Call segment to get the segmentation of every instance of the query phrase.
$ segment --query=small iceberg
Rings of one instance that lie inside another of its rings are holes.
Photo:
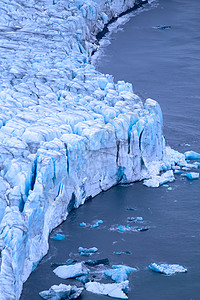
[[[109,265],[109,261],[108,258],[104,258],[106,259],[93,260],[89,260],[84,263],[90,266],[94,266],[102,264],[105,265]]]
[[[99,224],[103,224],[103,220],[97,220],[95,224],[91,225],[91,228],[95,228],[99,227]]]
[[[98,248],[94,247],[90,248],[87,248],[79,247],[78,251],[80,255],[85,256],[90,256],[98,251]]]
[[[128,298],[124,291],[127,291],[128,289],[129,282],[128,280],[120,283],[111,283],[105,284],[97,282],[89,282],[85,284],[85,287],[88,292],[91,292],[97,294],[109,296],[115,298],[124,299],[128,299]]]
[[[110,278],[117,283],[123,282],[127,280],[128,278],[128,274],[129,274],[134,271],[138,271],[136,270],[138,269],[123,265],[113,265],[112,268],[114,269],[105,270],[104,272],[105,276]]]
[[[147,186],[148,187],[158,187],[169,182],[173,182],[175,179],[174,175],[172,170],[168,170],[170,171],[167,171],[161,175],[160,176],[158,175],[152,176],[150,179],[144,180],[143,184]]]
[[[57,267],[53,272],[59,277],[63,279],[73,278],[77,278],[76,277],[89,274],[89,271],[87,267],[81,262],[82,263],[78,263],[71,265],[66,265]]]
[[[152,27],[154,29],[161,29],[159,30],[171,29],[171,26],[169,25],[160,25]]]
[[[61,234],[59,234],[55,235],[52,239],[58,241],[64,240],[65,239],[65,235]]]
[[[77,299],[81,294],[83,290],[83,288],[78,288],[75,286],[74,286],[62,284],[58,285],[54,285],[48,290],[43,291],[38,294],[44,299],[58,300],[67,299]]]
[[[193,164],[196,168],[200,168],[200,162],[194,162],[194,164]]]
[[[85,222],[81,222],[80,225],[82,227],[86,227],[86,223]]]
[[[125,251],[113,251],[113,254],[118,255],[124,254],[129,255],[131,255],[131,252],[127,250],[123,250]]]
[[[193,172],[189,172],[191,173],[187,173],[186,176],[189,180],[199,179],[199,173]]]
[[[176,273],[182,273],[187,272],[187,269],[182,266],[181,266],[177,264],[163,264],[151,263],[148,268],[152,270],[153,271],[165,274],[166,275],[172,275]]]
[[[188,151],[184,153],[186,159],[192,160],[196,159],[200,159],[200,154],[194,151]]]
[[[149,230],[149,227],[141,226],[143,227],[137,227],[136,230],[142,232]]]

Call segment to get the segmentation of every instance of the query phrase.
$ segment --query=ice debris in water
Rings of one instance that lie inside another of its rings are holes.
[[[88,248],[79,247],[78,251],[80,255],[85,256],[90,256],[98,251],[98,249],[96,247]]]
[[[70,265],[71,265],[77,262],[76,260],[72,259],[66,259],[68,260],[64,263],[51,263],[51,267],[54,267],[55,268],[59,266]]]
[[[163,264],[151,263],[148,268],[156,272],[162,273],[166,275],[172,275],[176,273],[180,273],[187,272],[187,269],[184,267],[177,264]]]
[[[193,172],[189,172],[191,173],[187,173],[186,176],[189,180],[199,179],[199,173]]]
[[[128,274],[129,274],[134,271],[138,271],[136,270],[138,269],[123,265],[113,265],[112,268],[114,269],[109,269],[104,271],[104,274],[108,277],[110,278],[117,283],[119,283],[127,280],[128,278]]]
[[[197,167],[195,168],[200,168],[200,162],[194,162],[194,165]]]
[[[65,235],[61,234],[57,234],[51,239],[58,241],[64,240],[65,239]]]
[[[200,153],[198,153],[194,151],[186,151],[184,154],[186,159],[192,160],[196,159],[200,159]]]
[[[154,29],[161,29],[159,30],[171,29],[171,26],[169,25],[160,25],[152,27]]]
[[[74,286],[62,284],[59,285],[55,285],[51,286],[49,290],[46,290],[39,293],[40,296],[44,299],[54,300],[71,299],[77,299],[81,294],[83,290],[83,288],[78,288],[75,286]]]
[[[96,224],[91,225],[91,228],[95,228],[100,226],[98,225],[103,223],[103,221],[102,220],[98,220],[94,223]]]
[[[108,258],[104,258],[106,259],[93,260],[89,260],[84,263],[90,266],[94,266],[102,264],[105,265],[109,265],[109,261]]]
[[[118,255],[124,254],[131,255],[131,252],[127,250],[123,250],[125,251],[113,251],[113,254]]]
[[[143,184],[147,186],[148,187],[158,187],[163,184],[174,181],[175,179],[174,175],[172,170],[169,170],[167,171],[161,175],[160,176],[158,175],[152,176],[150,179],[144,180]]]
[[[82,227],[86,227],[86,223],[85,222],[81,222],[80,225]]]
[[[89,271],[88,269],[82,262],[71,265],[66,265],[57,267],[53,272],[59,277],[63,279],[72,278],[78,277],[79,276],[86,275],[90,272]]]
[[[88,292],[91,292],[97,294],[106,295],[115,298],[124,299],[128,299],[127,295],[124,293],[128,291],[129,282],[127,279],[126,281],[119,283],[111,283],[105,284],[97,282],[89,282],[85,284],[85,287]]]

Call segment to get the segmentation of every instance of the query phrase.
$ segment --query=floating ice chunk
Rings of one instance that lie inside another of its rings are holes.
[[[184,173],[180,170],[175,170],[174,173],[178,175]]]
[[[120,225],[116,227],[118,228],[117,229],[122,232],[126,231],[126,227],[124,225]]]
[[[148,180],[144,180],[143,184],[147,186],[148,187],[158,187],[163,184],[174,181],[175,179],[174,175],[172,170],[170,170],[166,172],[161,175],[162,176],[157,175],[153,176],[149,179]]]
[[[195,168],[200,168],[200,162],[194,162],[193,166],[194,165],[197,167]]]
[[[188,151],[184,153],[186,159],[192,160],[195,159],[200,159],[200,153],[198,153],[194,151]]]
[[[106,259],[93,260],[89,260],[84,263],[90,266],[95,266],[101,264],[105,265],[109,265],[109,261],[108,258],[104,258]]]
[[[125,292],[128,288],[129,282],[128,280],[120,283],[114,283],[104,284],[97,282],[90,282],[86,283],[85,287],[87,291],[97,294],[106,295],[115,298],[124,299],[128,299],[127,295],[122,291],[125,290]]]
[[[187,269],[182,266],[181,266],[177,264],[163,264],[151,263],[148,268],[156,272],[162,273],[166,275],[172,275],[176,273],[182,273],[187,272]]]
[[[91,225],[91,228],[96,228],[100,226],[98,225],[103,223],[103,221],[101,220],[97,220],[95,224]]]
[[[113,254],[119,255],[124,254],[131,255],[131,252],[127,250],[123,250],[125,251],[113,251]]]
[[[152,27],[154,29],[159,29],[162,30],[169,29],[172,27],[169,25],[160,25]]]
[[[74,299],[78,298],[81,294],[83,290],[83,288],[78,288],[75,286],[73,286],[62,284],[58,285],[54,285],[48,290],[40,292],[39,295],[44,299],[56,300],[67,299]]]
[[[88,248],[79,247],[78,251],[80,255],[85,256],[89,256],[97,252],[98,250],[96,247]]]
[[[149,230],[149,228],[147,227],[141,226],[143,227],[140,227],[136,228],[136,230],[141,232]]]
[[[80,225],[82,227],[86,227],[86,223],[85,222],[81,222]]]
[[[78,276],[86,275],[90,272],[89,271],[86,266],[82,263],[77,263],[73,265],[58,266],[55,270],[52,271],[57,275],[57,276],[63,279],[79,277]]]
[[[107,277],[109,277],[117,283],[123,282],[124,281],[128,279],[128,274],[129,274],[134,271],[137,271],[137,269],[128,266],[120,265],[113,265],[112,268],[114,269],[105,270],[104,273]]]
[[[199,179],[199,173],[193,172],[189,172],[191,173],[187,173],[186,176],[189,180]]]
[[[65,239],[65,235],[61,234],[57,234],[51,239],[58,241],[64,240]]]
[[[140,221],[143,221],[143,217],[138,217],[137,216],[136,221],[142,222]]]
[[[128,221],[131,222],[136,221],[136,218],[134,217],[128,217]]]

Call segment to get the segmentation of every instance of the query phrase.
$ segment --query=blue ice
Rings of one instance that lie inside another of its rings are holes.
[[[188,151],[184,153],[186,159],[190,159],[191,160],[196,159],[200,159],[200,154],[194,151]]]

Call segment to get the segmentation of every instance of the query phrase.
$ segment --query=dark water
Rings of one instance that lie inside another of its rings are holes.
[[[171,190],[166,187],[155,189],[147,188],[140,183],[135,183],[129,186],[118,186],[95,197],[77,210],[73,210],[66,221],[51,234],[61,232],[66,235],[66,239],[60,242],[50,239],[50,249],[48,254],[42,261],[25,284],[21,300],[40,300],[38,293],[54,284],[65,283],[70,284],[75,281],[59,279],[52,271],[51,262],[63,262],[70,257],[75,258],[80,261],[84,259],[77,254],[79,246],[88,247],[96,246],[100,251],[91,258],[98,259],[108,257],[111,264],[125,264],[138,268],[138,272],[132,273],[129,277],[130,282],[129,299],[134,300],[179,300],[200,299],[200,180],[189,181],[177,174],[176,181],[170,184]],[[162,108],[164,119],[165,136],[169,144],[174,148],[182,152],[191,149],[200,152],[200,30],[200,0],[160,0],[157,8],[142,13],[133,18],[123,27],[124,31],[113,34],[112,43],[106,48],[104,56],[98,66],[99,71],[113,74],[116,80],[124,79],[133,83],[135,92],[144,98],[149,97],[158,100]],[[177,263],[188,268],[188,273],[172,276],[166,276],[152,272],[145,268],[152,262]],[[141,225],[151,227],[147,232],[128,232],[122,233],[108,230],[112,225],[127,224],[127,217],[143,216],[144,221]],[[83,221],[90,224],[99,219],[105,222],[97,228],[82,228],[78,225]],[[84,291],[82,300],[96,300],[106,298]],[[170,29],[163,30],[151,28],[158,25],[171,25]],[[115,255],[112,251],[122,251],[127,249],[131,254]],[[136,211],[126,210],[130,207],[134,207]]]

